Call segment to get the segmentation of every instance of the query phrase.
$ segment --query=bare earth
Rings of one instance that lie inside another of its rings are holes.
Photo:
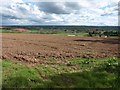
[[[45,63],[52,58],[58,60],[58,64],[61,60],[65,60],[67,59],[76,57],[87,58],[102,58],[116,56],[118,55],[118,45],[119,43],[117,39],[100,37],[83,37],[73,36],[75,37],[69,36],[56,35],[36,34],[2,34],[2,59],[8,59],[12,60],[21,61],[27,63]]]

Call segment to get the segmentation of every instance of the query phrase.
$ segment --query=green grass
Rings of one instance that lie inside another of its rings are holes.
[[[109,88],[116,87],[120,88],[119,85],[120,78],[118,77],[118,73],[120,70],[117,68],[119,68],[118,63],[118,59],[114,57],[113,58],[99,59],[91,59],[75,58],[68,60],[70,62],[67,64],[48,64],[42,65],[42,64],[31,67],[24,64],[19,63],[8,60],[3,60],[3,88],[10,87],[18,87],[25,88],[23,87],[32,88],[30,87],[35,88],[79,88],[77,87],[84,88]]]
[[[0,33],[22,33],[31,34],[29,33],[36,34],[48,34],[61,35],[68,36],[69,35],[82,36],[88,36],[88,33],[80,32],[82,33],[67,33],[62,31],[58,31],[46,30],[41,31],[37,30],[30,30],[30,32],[23,32],[12,30],[10,30],[0,29]]]
[[[10,30],[0,29],[0,33],[24,33],[22,32],[13,30]],[[28,32],[23,32],[25,33],[26,33]]]
[[[88,36],[88,33],[83,32],[77,33],[70,33],[60,32],[62,33],[57,33],[58,35],[62,35],[66,36],[70,35],[81,36]]]
[[[22,33],[29,34],[48,34],[59,35],[70,36],[68,35],[81,36],[88,36],[90,35],[86,32],[77,32],[79,33],[71,32],[67,32],[60,30],[46,30],[48,29],[41,30],[29,29],[29,32],[22,32],[14,30],[10,29],[12,30],[0,29],[0,33],[15,33],[24,34]],[[118,38],[118,36],[109,36],[112,38]],[[93,36],[95,36],[94,34]],[[97,34],[97,36],[98,36],[98,35]]]

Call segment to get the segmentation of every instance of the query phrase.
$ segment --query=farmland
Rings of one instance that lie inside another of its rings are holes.
[[[46,62],[47,59],[47,58],[56,58],[61,60],[67,58],[81,57],[82,58],[102,58],[116,56],[118,55],[118,43],[119,43],[117,38],[108,38],[90,37],[72,37],[68,36],[54,35],[30,34],[2,34],[3,46],[2,48],[3,52],[2,51],[3,57],[1,58],[7,59],[11,59],[24,60],[27,62],[35,62],[37,63]],[[46,59],[46,60],[42,60],[45,59]]]
[[[44,33],[44,34],[38,33],[39,31],[32,30],[32,34],[31,32],[21,32],[23,33],[17,32],[13,33],[13,31],[11,32],[7,31],[9,32],[4,31],[2,34],[2,57],[1,55],[3,66],[3,88],[9,87],[34,88],[78,88],[76,87],[85,88],[83,87],[90,88],[115,88],[119,87],[118,83],[120,79],[118,73],[119,75],[119,64],[118,66],[119,58],[118,45],[120,44],[119,39],[116,37],[96,37],[98,36],[93,37],[89,37],[87,33],[87,31],[81,31],[77,33],[76,34],[77,31],[74,32],[68,31],[65,33],[62,31],[57,32],[57,34],[49,32],[48,34]],[[76,36],[71,36],[74,35]]]

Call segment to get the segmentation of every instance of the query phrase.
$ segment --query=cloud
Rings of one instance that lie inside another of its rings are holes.
[[[2,17],[2,24],[5,25],[52,25],[50,24],[57,25],[111,25],[118,25],[118,0],[80,0],[77,2],[71,2],[67,1],[59,2],[28,2],[31,0],[2,0],[2,4],[0,4],[0,12],[1,10],[0,14]]]
[[[37,6],[38,5],[40,10],[45,12],[48,13],[62,14],[66,14],[70,12],[66,10],[64,6],[64,4],[53,2],[42,2],[38,4],[37,2]]]

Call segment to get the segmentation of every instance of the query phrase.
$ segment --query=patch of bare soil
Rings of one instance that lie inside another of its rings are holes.
[[[79,37],[77,36],[73,37],[56,35],[36,34],[10,34],[6,33],[8,34],[2,34],[2,59],[6,59],[15,60],[27,63],[40,63],[42,64],[47,63],[51,63],[50,59],[54,59],[59,61],[56,61],[59,63],[66,62],[66,58],[72,58],[76,57],[87,58],[102,58],[116,56],[118,55],[118,45],[120,44],[118,40],[118,39],[98,37]]]
[[[16,28],[15,31],[24,32],[31,32],[29,30],[22,28]]]

